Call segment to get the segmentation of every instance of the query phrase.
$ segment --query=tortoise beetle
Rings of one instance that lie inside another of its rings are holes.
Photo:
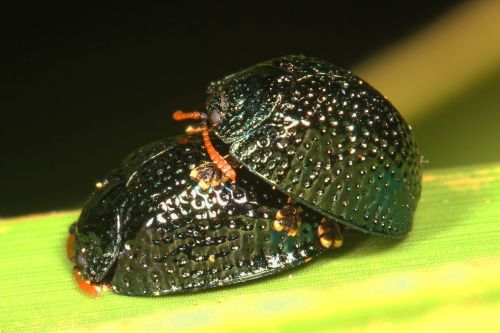
[[[103,181],[96,184],[97,188],[84,207],[78,221],[71,227],[68,242],[68,255],[75,263],[74,274],[79,286],[90,295],[97,296],[105,285],[120,294],[153,296],[218,287],[247,281],[279,272],[306,262],[326,250],[315,233],[321,219],[319,213],[302,206],[300,213],[301,221],[298,234],[290,237],[285,231],[277,231],[272,227],[276,213],[280,207],[286,204],[288,198],[248,171],[241,170],[237,184],[225,182],[203,189],[189,176],[194,167],[209,159],[200,139],[183,137],[161,140],[143,147],[133,153]],[[336,224],[323,220],[323,227],[330,230],[327,236],[341,245],[342,236]]]
[[[376,235],[399,237],[409,232],[421,191],[421,157],[410,127],[391,103],[369,84],[350,72],[318,59],[302,56],[286,56],[267,61],[223,78],[209,85],[206,112],[174,113],[174,119],[202,119],[202,127],[186,129],[188,134],[202,133],[207,150],[213,161],[232,182],[236,180],[236,173],[213,148],[208,140],[211,133],[228,146],[230,155],[248,170],[289,197],[293,205],[301,204],[348,227]],[[283,223],[283,227],[293,234],[296,223]],[[290,209],[289,205],[282,210],[283,214]]]
[[[199,119],[201,126],[187,128],[188,138],[162,140],[142,148],[130,156],[100,184],[84,208],[78,222],[70,230],[68,252],[75,262],[75,277],[82,288],[93,295],[103,285],[109,285],[115,292],[130,295],[159,295],[217,287],[246,281],[279,272],[307,261],[329,248],[342,246],[341,224],[370,234],[397,237],[409,232],[421,190],[421,157],[409,126],[388,100],[368,84],[353,74],[321,60],[302,56],[286,56],[261,63],[209,85],[206,112],[174,112],[174,120]],[[230,153],[224,158],[219,152]]]

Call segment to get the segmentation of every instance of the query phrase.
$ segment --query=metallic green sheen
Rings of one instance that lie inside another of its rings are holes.
[[[238,72],[210,85],[207,106],[208,113],[216,112],[221,120],[211,128],[214,134],[230,147],[229,152],[250,171],[295,200],[336,221],[352,228],[376,235],[391,236],[401,236],[409,232],[421,191],[421,157],[410,127],[391,103],[382,95],[367,83],[348,71],[318,59],[301,56],[286,56],[268,61]]]
[[[287,197],[248,171],[242,170],[237,184],[226,183],[205,192],[200,189],[196,181],[189,178],[190,171],[199,164],[210,161],[200,139],[193,136],[188,143],[177,143],[175,138],[158,141],[143,147],[133,153],[102,182],[104,186],[96,190],[89,199],[72,231],[75,235],[75,263],[85,279],[98,283],[108,283],[115,292],[122,294],[153,296],[218,287],[242,282],[277,273],[300,264],[324,251],[315,234],[321,219],[319,214],[304,207],[299,237],[288,237],[285,231],[279,232],[272,229],[272,222],[277,211],[286,203]]]

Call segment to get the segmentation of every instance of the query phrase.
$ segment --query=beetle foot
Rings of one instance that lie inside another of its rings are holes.
[[[201,165],[193,169],[190,174],[190,177],[198,182],[198,184],[203,191],[207,190],[211,187],[216,187],[220,186],[220,184],[225,182],[229,180],[218,166],[214,162],[210,162]]]
[[[190,126],[186,127],[186,133],[189,135],[202,135],[203,143],[208,154],[210,158],[217,166],[223,172],[224,176],[234,182],[236,179],[236,173],[232,166],[222,157],[213,145],[211,141],[210,136],[209,129],[206,122],[208,116],[204,113],[195,111],[196,112],[190,112],[176,111],[173,115],[173,119],[177,121],[185,120],[189,119],[194,120],[202,120],[202,125],[194,127]],[[206,187],[207,188],[211,186],[209,182],[203,181],[205,182],[200,182],[200,186]]]
[[[329,219],[323,218],[320,225],[317,230],[317,234],[319,238],[320,242],[322,246],[328,249],[333,249],[341,247],[343,243],[343,238],[339,224]]]
[[[290,204],[286,204],[282,209],[277,211],[273,225],[273,229],[277,231],[286,231],[288,236],[293,237],[297,235],[298,229],[301,223],[300,213],[302,212],[301,208],[295,206]]]
[[[78,286],[83,292],[89,296],[94,297],[98,297],[102,291],[107,289],[107,286],[106,286],[99,284],[93,283],[83,278],[81,273],[78,268],[75,267],[73,270],[73,275],[76,281]]]

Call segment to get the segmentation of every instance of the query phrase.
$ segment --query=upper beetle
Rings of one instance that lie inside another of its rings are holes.
[[[214,163],[231,180],[236,181],[236,172],[210,144],[210,135],[214,135],[227,145],[229,154],[248,170],[290,197],[289,201],[276,217],[275,228],[285,228],[293,235],[298,224],[286,216],[298,202],[339,223],[372,234],[390,236],[402,236],[410,230],[413,217],[421,192],[421,158],[410,127],[391,103],[369,84],[350,72],[321,60],[303,56],[286,56],[267,61],[231,75],[209,85],[206,113],[194,112],[188,113],[176,112],[173,117],[178,120],[189,118],[202,120],[202,127],[187,129],[190,134],[201,132],[208,152]],[[206,180],[199,180],[206,185]]]

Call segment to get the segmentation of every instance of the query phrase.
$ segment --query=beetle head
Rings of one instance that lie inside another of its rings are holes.
[[[283,71],[275,66],[270,62],[266,62],[226,77],[222,80],[211,83],[208,89],[208,97],[206,105],[208,122],[210,123],[212,129],[220,139],[226,143],[231,143],[240,139],[251,132],[261,124],[264,120],[268,118],[279,99],[277,92],[273,90],[273,84],[279,77],[283,75]]]
[[[311,74],[324,74],[330,70],[331,65],[319,59],[298,55],[292,55],[273,59],[228,76],[221,80],[214,82],[209,86],[206,107],[208,115],[207,119],[211,125],[213,130],[221,140],[228,144],[243,139],[257,128],[270,117],[276,117],[279,111],[284,111],[285,107],[281,104],[283,96],[290,96],[294,87],[300,79]]]

